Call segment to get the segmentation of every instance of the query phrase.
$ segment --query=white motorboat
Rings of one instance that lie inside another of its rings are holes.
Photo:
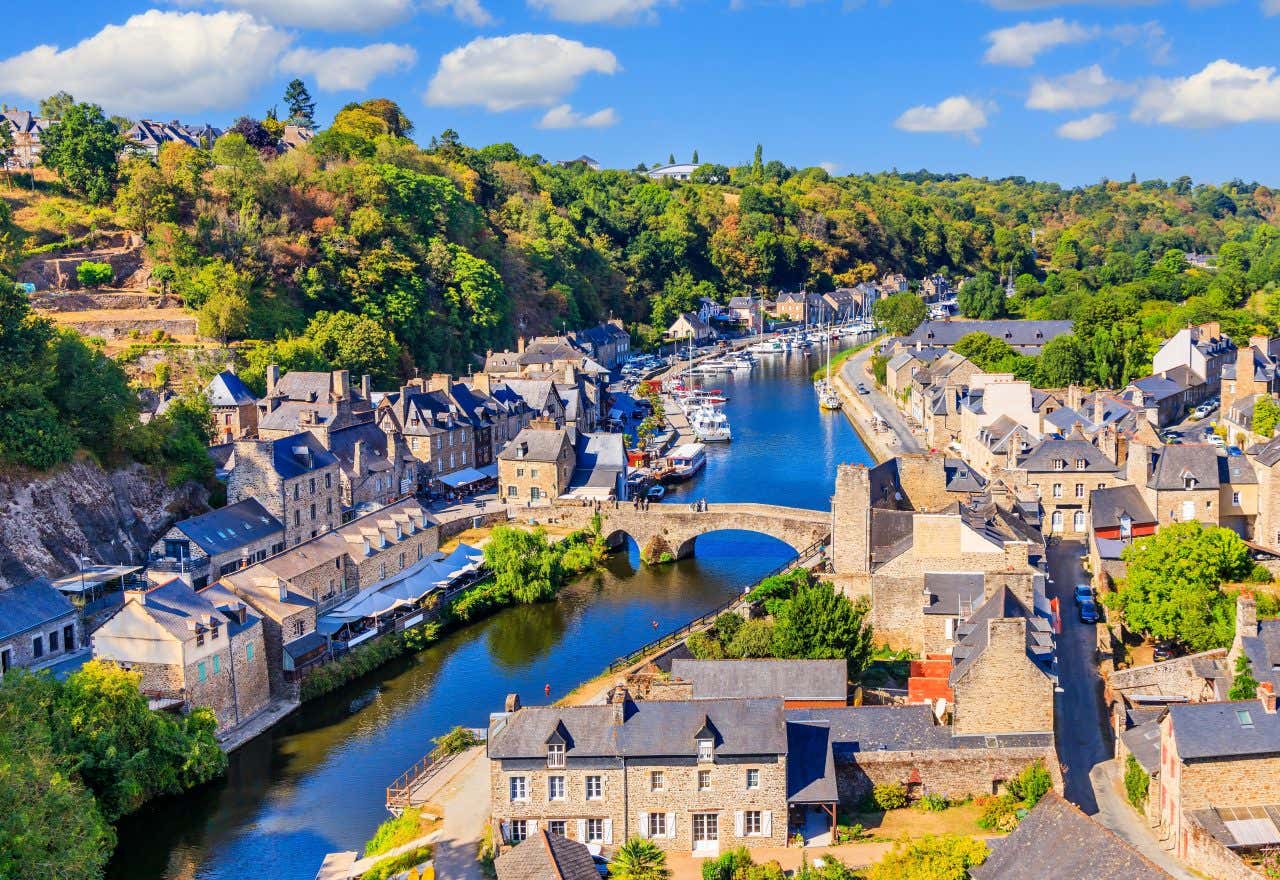
[[[685,443],[670,451],[666,457],[669,469],[663,476],[663,482],[682,482],[691,478],[699,472],[706,464],[705,446],[699,443]]]
[[[694,410],[689,417],[689,426],[698,440],[704,443],[713,442],[726,442],[731,440],[731,431],[728,418],[722,410],[709,405],[705,405]]]
[[[751,345],[748,350],[754,353],[763,354],[778,354],[785,353],[786,347],[782,340],[774,338],[759,341]]]

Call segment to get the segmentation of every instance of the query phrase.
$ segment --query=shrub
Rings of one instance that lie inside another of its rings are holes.
[[[385,859],[375,864],[373,868],[363,874],[360,880],[385,880],[395,875],[409,870],[424,862],[431,861],[433,853],[433,846],[425,845],[413,849],[400,855]]]
[[[701,660],[722,659],[724,655],[723,647],[719,640],[707,632],[695,632],[689,636],[686,642],[686,646],[692,656],[696,659]]]
[[[714,628],[720,640],[726,644],[730,643],[743,626],[743,618],[739,614],[732,612],[724,612],[717,617],[714,624]]]
[[[91,261],[87,261],[78,265],[76,269],[77,278],[81,285],[87,287],[96,287],[110,283],[114,277],[114,269],[110,264]]]
[[[979,806],[981,812],[978,822],[979,826],[988,830],[1006,832],[1014,830],[1017,826],[1019,819],[1017,812],[1019,808],[1019,801],[1013,795],[1006,793],[996,796],[987,796],[976,799],[975,803]]]
[[[742,880],[741,873],[754,864],[748,851],[745,847],[728,851],[716,858],[704,861],[702,867],[702,880]]]
[[[945,796],[933,794],[927,794],[920,799],[914,806],[918,809],[925,812],[943,812],[951,806],[950,802]]]
[[[672,874],[667,867],[664,851],[651,841],[640,837],[632,837],[619,848],[610,864],[610,876],[622,880],[666,880]]]
[[[479,745],[483,742],[470,730],[459,725],[455,727],[447,733],[439,737],[434,738],[433,742],[443,755],[457,754]]]
[[[1144,807],[1148,798],[1149,786],[1149,776],[1132,754],[1127,756],[1124,782],[1128,801],[1134,808],[1141,811]]]
[[[983,864],[989,853],[984,841],[957,835],[930,835],[921,838],[899,840],[887,856],[868,870],[864,876],[869,880],[904,880],[908,878],[927,878],[931,880],[968,880],[970,868]]]
[[[1028,810],[1034,807],[1039,801],[1052,787],[1052,778],[1042,762],[1038,760],[1022,771],[1019,776],[1009,781],[1007,787],[1010,794],[1015,798],[1023,802]]]
[[[907,805],[907,792],[905,787],[898,783],[882,783],[874,787],[872,794],[872,799],[878,809],[885,811],[902,808]]]
[[[366,858],[377,855],[410,842],[423,835],[424,831],[419,808],[407,808],[399,815],[382,823],[365,847],[364,854]]]
[[[405,642],[399,634],[392,634],[360,645],[341,658],[311,671],[301,684],[300,697],[304,702],[334,690],[356,679],[405,651]]]

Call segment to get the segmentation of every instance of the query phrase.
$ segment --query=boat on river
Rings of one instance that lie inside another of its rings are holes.
[[[687,443],[679,446],[669,452],[666,457],[668,466],[661,476],[662,483],[679,483],[690,479],[705,467],[706,461],[705,445],[699,443]]]
[[[705,405],[693,410],[689,417],[689,424],[690,428],[699,441],[704,443],[713,442],[727,442],[731,440],[731,431],[729,421],[724,412],[718,408],[709,405]]]

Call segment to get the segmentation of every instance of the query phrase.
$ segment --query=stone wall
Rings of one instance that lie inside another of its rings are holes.
[[[258,622],[227,641],[215,651],[188,664],[182,672],[189,707],[207,707],[214,711],[220,729],[225,729],[244,721],[265,707],[269,700],[269,670],[262,623]],[[253,660],[248,659],[248,645],[253,645]],[[204,666],[205,680],[200,682],[200,666]],[[165,676],[171,678],[174,672],[169,670]],[[215,672],[215,656],[219,667]]]
[[[1190,817],[1183,829],[1182,838],[1179,842],[1179,858],[1191,868],[1216,880],[1253,880],[1264,875],[1249,868],[1240,857],[1220,842],[1207,830]]]
[[[863,465],[840,465],[837,472],[835,491],[832,500],[834,530],[832,537],[831,558],[836,575],[868,575],[871,567],[870,553],[871,495],[869,471]]]
[[[907,786],[912,795],[937,794],[953,799],[997,793],[1004,784],[1037,760],[1043,761],[1053,779],[1055,790],[1062,791],[1061,771],[1053,747],[1043,748],[954,749],[915,751],[883,751],[837,754],[835,764],[840,805],[853,806],[864,800],[877,784],[898,783]]]
[[[1021,617],[991,619],[987,622],[989,633],[987,646],[952,686],[954,695],[953,730],[956,735],[1045,732],[1054,731],[1054,702],[1053,681],[1026,655],[1026,620]]]
[[[1104,681],[1106,701],[1110,704],[1117,699],[1137,695],[1164,695],[1172,697],[1181,697],[1193,702],[1198,702],[1212,699],[1212,690],[1208,682],[1195,672],[1193,666],[1197,661],[1210,660],[1225,661],[1227,649],[1214,649],[1203,653],[1173,659],[1162,662],[1115,670],[1108,675]]]

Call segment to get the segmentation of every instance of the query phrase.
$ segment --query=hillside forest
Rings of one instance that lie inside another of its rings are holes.
[[[101,231],[128,229],[144,236],[153,283],[197,313],[202,335],[234,346],[243,378],[259,391],[268,362],[290,369],[346,368],[388,384],[417,370],[467,372],[487,349],[511,346],[516,336],[584,326],[612,315],[623,318],[641,345],[656,343],[672,319],[700,298],[845,286],[897,271],[915,280],[935,272],[967,281],[958,305],[967,317],[1073,318],[1077,328],[1038,360],[1016,359],[1003,365],[1051,386],[1073,381],[1113,386],[1146,372],[1157,341],[1190,322],[1218,320],[1233,337],[1274,331],[1280,318],[1280,234],[1275,191],[1257,183],[1194,184],[1190,179],[1109,181],[1075,189],[1016,177],[995,180],[954,174],[888,172],[842,176],[765,159],[761,147],[745,165],[701,164],[690,182],[653,182],[638,169],[593,171],[583,163],[556,163],[507,143],[474,148],[450,130],[415,143],[413,125],[396,103],[381,98],[347,106],[305,146],[285,152],[280,143],[283,122],[245,117],[206,149],[166,143],[155,157],[124,152],[117,125],[96,106],[69,101],[45,138],[44,174],[11,173],[0,207],[0,271],[14,272],[23,259],[84,243]],[[14,300],[0,326],[0,458],[45,468],[83,445],[96,452],[180,462],[203,425],[196,400],[177,419],[141,434],[123,378],[96,344],[51,329]],[[109,436],[77,427],[77,404],[65,400],[84,374],[105,385]],[[1217,269],[1194,268],[1185,257],[1193,252],[1218,254]],[[985,351],[987,363],[1001,363],[1005,352]]]

